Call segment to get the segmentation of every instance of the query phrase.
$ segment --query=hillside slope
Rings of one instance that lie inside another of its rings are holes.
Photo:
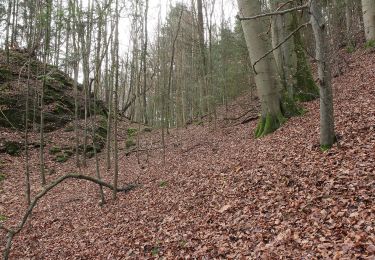
[[[15,238],[11,259],[33,258],[38,259],[120,259],[165,258],[169,259],[198,257],[236,259],[242,257],[254,259],[375,259],[375,179],[375,54],[359,51],[352,55],[346,55],[348,66],[344,75],[334,79],[336,131],[340,140],[330,151],[322,152],[319,147],[319,100],[304,104],[307,112],[304,116],[293,118],[273,134],[254,141],[253,134],[256,122],[229,127],[224,120],[219,122],[215,130],[209,126],[190,126],[186,129],[173,130],[167,139],[166,163],[164,167],[159,132],[145,133],[141,139],[142,148],[150,152],[140,152],[140,165],[135,153],[125,156],[124,130],[120,132],[120,184],[138,181],[142,185],[128,194],[120,195],[118,201],[111,201],[110,191],[105,191],[108,202],[103,208],[98,205],[97,187],[89,183],[78,181],[69,181],[61,185],[43,199],[23,231]],[[23,162],[8,156],[2,156],[2,171],[7,172],[7,178],[1,183],[0,214],[6,217],[6,226],[15,225],[20,219],[25,207],[23,196]],[[71,164],[67,163],[57,167],[53,175],[47,177],[49,182],[62,174],[79,171]],[[105,157],[100,158],[100,168],[105,180],[112,181],[112,171],[105,171]],[[39,190],[38,169],[37,164],[33,168],[33,194]],[[80,170],[86,174],[95,175],[95,163],[89,163],[89,168]],[[5,243],[3,231],[0,239],[1,247]],[[32,153],[32,158],[37,162],[37,153]]]
[[[44,98],[45,106],[44,112],[45,122],[45,131],[52,131],[60,128],[74,119],[74,99],[73,80],[67,75],[53,66],[47,65],[47,74],[43,76],[43,63],[33,58],[31,60],[29,85],[30,85],[29,99],[30,107],[29,120],[37,124],[40,122],[40,99],[44,76],[46,79],[46,87],[44,91],[45,99]],[[27,88],[29,59],[27,54],[14,51],[10,52],[10,66],[7,65],[5,52],[0,49],[0,107],[1,111],[0,118],[0,127],[15,128],[20,129],[24,128],[24,124]],[[84,114],[84,98],[82,92],[82,86],[79,86],[78,102],[79,106],[78,112],[81,118]],[[96,112],[100,114],[105,114],[105,108],[100,101]]]

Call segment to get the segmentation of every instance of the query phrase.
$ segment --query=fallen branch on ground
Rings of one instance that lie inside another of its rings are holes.
[[[68,179],[77,179],[86,180],[108,188],[112,190],[115,188],[112,185],[103,181],[90,176],[78,174],[68,174],[59,178],[55,181],[45,187],[42,191],[38,193],[32,201],[23,217],[21,222],[16,229],[10,229],[6,228],[0,223],[0,229],[7,231],[7,241],[6,246],[4,252],[4,260],[8,260],[11,247],[13,238],[21,231],[32,212],[38,201],[43,197],[51,190],[59,184]],[[134,184],[129,184],[128,186],[121,188],[116,189],[119,192],[128,192],[132,190],[138,186]]]

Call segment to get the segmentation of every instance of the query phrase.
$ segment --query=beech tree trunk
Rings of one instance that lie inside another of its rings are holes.
[[[319,85],[320,91],[320,144],[323,149],[326,149],[331,147],[335,140],[333,106],[333,99],[331,81],[331,73],[329,61],[329,51],[327,35],[325,30],[327,28],[322,15],[322,12],[317,3],[316,0],[312,0],[310,5],[311,21],[314,33],[316,44],[316,57],[318,64]]]
[[[274,55],[280,77],[283,85],[287,92],[288,97],[292,102],[294,99],[294,91],[293,89],[296,84],[295,79],[297,64],[297,59],[296,55],[294,51],[295,48],[293,38],[292,36],[290,39],[286,41],[278,48],[274,51]],[[274,48],[286,39],[289,33],[291,26],[293,18],[291,13],[283,15],[276,15],[272,17],[272,47]],[[284,1],[279,0],[275,0],[272,2],[274,11],[279,9]]]
[[[261,117],[255,133],[256,137],[261,137],[274,131],[283,123],[285,119],[281,110],[280,87],[280,83],[277,75],[275,62],[271,54],[260,60],[259,59],[272,48],[269,42],[268,37],[265,33],[267,30],[265,26],[269,23],[269,18],[259,18],[261,19],[243,20],[241,21],[252,65],[255,70],[255,80],[259,97],[261,102]],[[257,0],[247,1],[249,0],[238,0],[238,4],[241,17],[250,17],[261,13],[261,3]]]
[[[367,41],[374,40],[375,40],[375,1],[373,0],[362,0],[362,8],[363,14],[364,26],[366,38]]]

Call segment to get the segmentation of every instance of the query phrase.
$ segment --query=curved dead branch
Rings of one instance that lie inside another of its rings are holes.
[[[26,223],[38,201],[43,197],[51,190],[61,183],[68,179],[77,179],[86,180],[113,190],[114,188],[112,185],[103,181],[90,176],[79,174],[68,174],[59,178],[55,181],[45,187],[42,191],[37,194],[28,207],[19,225],[14,229],[9,229],[0,224],[0,229],[7,231],[7,241],[3,257],[4,260],[8,260],[13,238],[20,232]],[[122,188],[117,189],[118,192],[128,192],[132,190],[138,186],[134,184],[130,184]]]

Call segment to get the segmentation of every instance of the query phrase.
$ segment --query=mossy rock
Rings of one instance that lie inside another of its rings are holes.
[[[56,104],[54,109],[53,112],[59,115],[69,114],[73,114],[71,110],[65,106],[62,102],[57,102],[57,104]]]
[[[49,149],[49,153],[53,155],[61,152],[62,150],[62,148],[57,146],[54,146]]]
[[[134,146],[136,146],[136,144],[132,139],[128,139],[126,142],[126,148],[128,149]]]
[[[106,139],[107,133],[107,128],[105,128],[101,126],[100,126],[96,128],[95,131],[95,135],[100,138],[102,139]]]
[[[73,86],[73,82],[72,81],[69,77],[62,72],[60,71],[56,71],[52,73],[51,76],[53,79],[65,86],[69,86],[69,87]]]

